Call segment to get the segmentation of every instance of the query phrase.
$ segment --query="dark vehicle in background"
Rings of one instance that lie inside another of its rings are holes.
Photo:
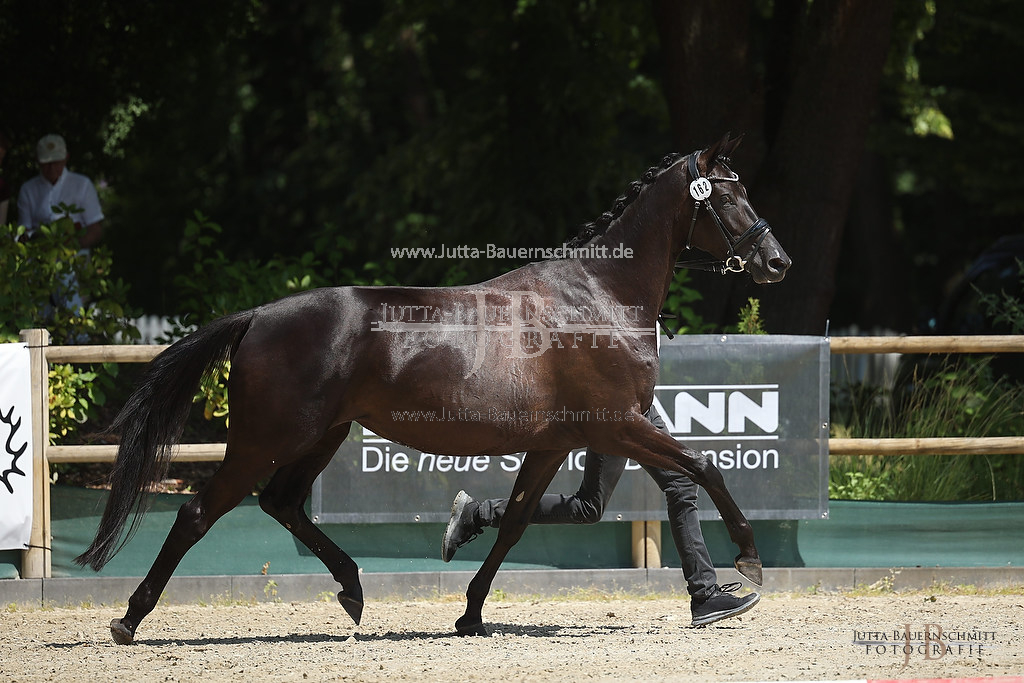
[[[936,318],[929,323],[933,334],[953,335],[1008,334],[1014,333],[1007,322],[995,322],[982,301],[982,296],[995,296],[1002,300],[1004,293],[1020,301],[1024,295],[1024,286],[1022,272],[1024,265],[1024,233],[1001,238],[978,256],[966,273],[960,278],[945,299]]]
[[[1021,329],[1014,330],[1010,322],[995,319],[1004,309],[1006,296],[1015,299],[1019,308],[1024,300],[1024,233],[1002,237],[981,253],[944,298],[937,314],[928,320],[926,334],[945,335],[999,335],[1024,333]],[[990,362],[995,376],[1005,376],[1019,383],[1024,382],[1024,353],[998,355]],[[916,371],[920,378],[922,371],[933,370],[943,365],[944,357],[915,355],[903,357],[897,379],[905,381]],[[985,299],[994,297],[999,303],[994,312],[985,304]]]

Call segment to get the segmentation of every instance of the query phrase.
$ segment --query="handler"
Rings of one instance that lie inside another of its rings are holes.
[[[702,626],[747,612],[757,604],[761,596],[755,592],[740,597],[732,594],[742,585],[738,582],[720,585],[701,532],[697,508],[697,485],[688,477],[678,472],[642,465],[666,495],[670,526],[691,600],[692,626]],[[595,453],[587,449],[583,478],[580,488],[575,495],[544,494],[530,520],[530,524],[593,524],[600,521],[607,503],[625,468],[626,458]],[[478,502],[461,490],[453,501],[450,519],[442,539],[442,561],[449,562],[459,548],[472,541],[487,527],[498,528],[509,499],[492,499]],[[664,422],[652,407],[645,416],[659,429],[669,434]]]

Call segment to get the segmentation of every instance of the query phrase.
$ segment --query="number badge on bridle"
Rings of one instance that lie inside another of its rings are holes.
[[[698,177],[689,184],[689,190],[692,197],[699,202],[707,200],[712,195],[712,184],[708,178],[704,177]]]

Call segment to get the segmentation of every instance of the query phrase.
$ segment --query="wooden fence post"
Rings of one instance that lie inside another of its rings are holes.
[[[21,578],[49,578],[51,574],[50,483],[48,460],[46,456],[49,434],[48,405],[48,364],[46,358],[46,348],[49,344],[49,332],[43,328],[20,331],[20,340],[28,346],[30,353],[33,455],[33,515],[30,536],[30,548],[22,551]]]
[[[637,568],[661,568],[661,521],[632,521],[632,554],[633,566]]]

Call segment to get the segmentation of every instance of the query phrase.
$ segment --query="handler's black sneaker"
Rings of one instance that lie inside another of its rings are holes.
[[[698,602],[692,600],[691,605],[692,621],[691,626],[704,626],[714,622],[742,614],[753,608],[760,599],[760,595],[756,592],[741,597],[729,594],[740,588],[741,583],[737,582],[719,586],[715,585],[712,592],[705,600]]]
[[[451,515],[442,540],[441,555],[443,562],[449,562],[454,556],[457,549],[470,542],[478,536],[482,530],[476,521],[475,514],[479,504],[461,489],[453,501],[451,509]]]

